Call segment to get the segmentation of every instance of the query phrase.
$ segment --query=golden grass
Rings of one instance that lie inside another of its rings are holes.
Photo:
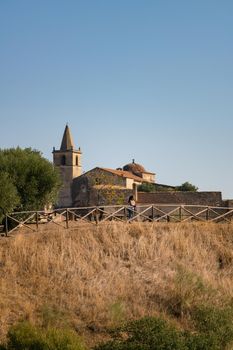
[[[52,310],[58,316],[56,322],[67,322],[78,331],[83,332],[87,327],[99,330],[123,320],[161,313],[173,317],[180,313],[181,321],[185,323],[185,309],[196,303],[205,302],[219,305],[230,302],[233,296],[233,268],[232,263],[233,253],[233,226],[225,224],[190,223],[184,224],[158,224],[145,223],[125,224],[112,222],[97,226],[85,225],[67,230],[49,226],[36,233],[18,233],[9,238],[0,238],[0,339],[4,337],[9,326],[21,318],[26,318],[35,323],[43,323],[43,310]]]

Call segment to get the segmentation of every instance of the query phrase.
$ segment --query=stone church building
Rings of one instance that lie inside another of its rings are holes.
[[[162,185],[156,183],[155,173],[147,171],[142,165],[138,164],[133,160],[132,163],[127,164],[121,168],[113,169],[108,168],[96,167],[84,173],[82,170],[82,153],[80,147],[76,149],[71,135],[70,128],[66,125],[61,143],[60,149],[53,148],[53,162],[60,172],[63,185],[60,191],[57,203],[57,207],[73,207],[114,204],[126,204],[129,196],[133,194],[139,204],[180,204],[218,206],[233,206],[233,200],[222,200],[222,196],[221,192],[187,192],[177,191],[174,186]],[[154,184],[154,192],[138,192],[137,187],[143,183]]]
[[[112,197],[123,198],[122,201],[125,202],[128,195],[136,191],[136,186],[145,183],[155,183],[155,173],[146,171],[142,165],[138,164],[133,160],[132,163],[126,165],[122,168],[114,169],[97,167],[85,173],[82,172],[82,153],[80,147],[76,150],[69,126],[66,124],[60,148],[59,150],[53,149],[53,160],[54,166],[58,168],[60,172],[63,184],[59,194],[57,206],[61,207],[84,206],[96,204],[94,192],[100,194],[100,192],[105,193],[105,196]]]

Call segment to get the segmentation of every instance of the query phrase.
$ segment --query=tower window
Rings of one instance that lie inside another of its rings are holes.
[[[78,160],[78,156],[76,156],[76,166],[80,165],[77,163],[79,163]]]
[[[66,165],[66,157],[64,154],[61,158],[61,165]]]

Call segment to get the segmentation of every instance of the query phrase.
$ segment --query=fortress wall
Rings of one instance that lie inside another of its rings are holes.
[[[137,202],[140,204],[177,204],[196,205],[223,206],[222,196],[221,192],[183,192],[176,191],[172,192],[138,192],[138,198]]]
[[[223,206],[231,208],[233,208],[233,199],[227,199],[229,200],[224,200],[223,202]]]

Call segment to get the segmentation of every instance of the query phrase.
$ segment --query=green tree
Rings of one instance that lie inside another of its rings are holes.
[[[138,186],[138,191],[145,192],[154,192],[155,190],[155,185],[151,183],[142,183],[142,184]]]
[[[42,209],[45,205],[50,204],[55,202],[61,182],[59,174],[53,166],[47,159],[43,158],[40,152],[30,148],[24,149],[18,148],[0,150],[0,173],[5,175],[0,177],[0,198],[3,194],[2,206],[3,210],[7,211],[15,209],[20,210],[33,210]]]
[[[176,190],[179,191],[185,191],[196,192],[198,191],[198,187],[197,187],[194,185],[188,182],[186,182],[181,185],[176,187]]]
[[[7,212],[11,211],[20,203],[20,199],[18,195],[17,190],[10,177],[9,177],[8,173],[1,171],[0,172],[0,223],[6,211]]]

